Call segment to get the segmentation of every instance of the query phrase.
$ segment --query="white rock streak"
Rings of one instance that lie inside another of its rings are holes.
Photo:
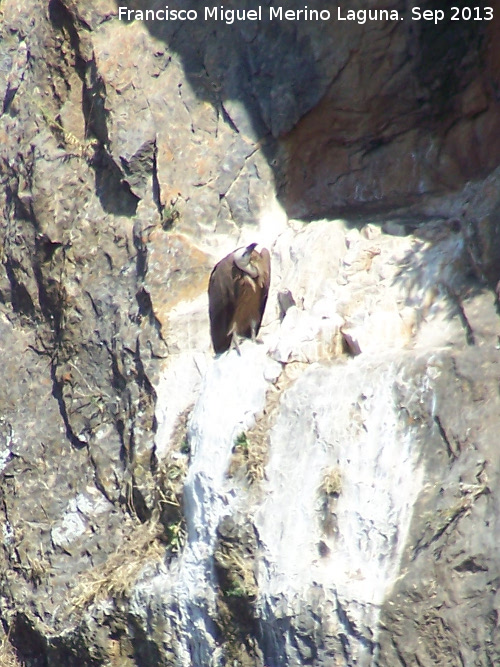
[[[189,656],[199,665],[210,665],[215,646],[210,618],[214,616],[215,607],[213,564],[212,560],[218,524],[223,515],[229,512],[235,498],[226,477],[234,443],[237,436],[254,424],[254,415],[264,408],[269,382],[279,375],[281,367],[267,357],[265,346],[245,342],[241,347],[241,357],[234,350],[216,359],[207,371],[189,423],[189,431],[191,450],[191,463],[185,484],[185,511],[188,530],[188,541],[181,560],[176,593],[184,630],[185,665],[190,665]]]
[[[363,634],[366,628],[375,628],[380,606],[398,573],[400,560],[412,514],[412,506],[421,488],[422,473],[417,464],[416,444],[396,414],[393,389],[397,373],[390,361],[365,360],[359,357],[349,362],[328,368],[316,366],[304,373],[287,393],[277,422],[271,434],[271,454],[267,471],[266,501],[259,512],[256,524],[264,546],[263,571],[259,582],[261,596],[272,607],[276,599],[287,600],[292,612],[296,600],[307,600],[313,587],[320,585],[335,599],[356,629]],[[320,489],[325,473],[337,468],[341,481],[341,490],[333,510],[336,528],[328,538],[321,523]],[[363,659],[364,645],[352,648],[354,659]],[[322,539],[328,547],[328,554],[320,555],[319,544]]]
[[[137,591],[162,618],[170,618],[181,646],[174,648],[181,665],[213,666],[225,663],[214,632],[216,585],[212,563],[219,520],[249,500],[226,476],[235,437],[253,424],[255,414],[264,408],[267,390],[282,368],[269,354],[283,362],[312,361],[281,395],[275,422],[269,434],[269,458],[258,504],[243,507],[250,521],[254,522],[260,546],[255,573],[259,594],[255,605],[264,638],[267,664],[302,664],[292,620],[289,637],[283,629],[288,619],[308,617],[331,643],[328,648],[344,664],[370,665],[375,661],[379,612],[399,573],[415,501],[423,485],[423,473],[418,460],[420,444],[398,403],[398,386],[424,397],[423,378],[406,377],[403,369],[414,367],[415,356],[430,348],[449,346],[463,332],[456,316],[451,325],[449,297],[462,260],[462,241],[457,233],[430,242],[382,234],[374,225],[348,231],[340,221],[324,221],[307,225],[295,224],[281,234],[273,248],[273,281],[266,323],[262,330],[265,346],[244,342],[240,358],[234,351],[211,362],[200,384],[200,364],[186,357],[177,364],[171,362],[158,395],[158,454],[167,452],[177,414],[195,400],[189,424],[191,461],[185,485],[185,510],[189,539],[179,562]],[[280,324],[275,306],[278,290],[290,290],[295,301]],[[326,500],[320,491],[326,475],[334,471],[340,479],[339,494]],[[358,356],[348,359],[342,352],[342,335]],[[178,375],[178,395],[171,396],[171,380]],[[187,358],[191,371],[180,382]],[[321,609],[311,608],[321,598]]]

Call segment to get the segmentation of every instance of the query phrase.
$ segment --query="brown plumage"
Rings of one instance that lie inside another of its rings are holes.
[[[267,300],[270,282],[270,253],[265,247],[260,252],[255,249],[257,244],[253,243],[246,247],[239,248],[225,257],[216,265],[211,273],[208,290],[211,337],[215,352],[220,354],[234,345],[239,352],[237,336],[255,339],[259,331]]]

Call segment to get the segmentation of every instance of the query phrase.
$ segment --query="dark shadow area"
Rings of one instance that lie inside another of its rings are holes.
[[[138,665],[162,665],[162,655],[157,646],[154,639],[150,637],[131,614],[128,619],[132,634],[133,658]]]
[[[48,663],[47,658],[47,648],[46,639],[34,628],[33,624],[24,613],[18,613],[15,618],[12,625],[9,629],[9,635],[10,641],[16,650],[17,656],[23,663],[32,667],[47,667]]]
[[[101,147],[96,152],[92,164],[95,174],[96,193],[104,210],[109,213],[131,217],[135,215],[139,201],[139,198],[131,190],[130,185],[123,179],[123,174],[105,148]]]
[[[313,0],[306,5],[310,12],[292,20],[276,20],[277,1],[214,4],[190,0],[181,4],[197,20],[141,20],[150,33],[180,58],[184,73],[196,97],[209,103],[235,132],[243,131],[236,107],[243,106],[251,123],[252,137],[273,170],[277,195],[288,215],[310,221],[326,216],[341,216],[350,226],[361,227],[368,221],[383,226],[389,215],[398,234],[401,228],[417,237],[416,245],[402,263],[397,280],[409,294],[435,287],[447,309],[446,318],[460,318],[468,346],[476,341],[462,304],[488,286],[493,289],[500,278],[500,249],[493,230],[499,226],[493,221],[484,235],[480,216],[474,216],[475,198],[466,194],[467,183],[482,180],[500,163],[500,81],[495,63],[500,59],[495,38],[500,29],[491,19],[487,2],[480,0],[472,10],[466,0],[449,3],[439,0],[419,2],[419,15],[414,12],[415,3],[404,0],[392,4],[400,20],[360,20],[367,3],[349,2],[358,20],[339,20],[348,12],[336,3]],[[433,274],[429,267],[439,265],[441,236],[430,237],[426,228],[437,224],[461,247],[459,280]],[[162,1],[115,1],[124,22],[146,19],[146,12],[166,9]],[[258,21],[243,20],[244,12],[262,8]],[[292,0],[282,8],[296,12],[306,6],[299,0]],[[313,11],[329,10],[330,20],[315,20]],[[456,221],[458,200],[468,212]],[[181,5],[169,5],[170,10],[180,10]]]
[[[443,233],[435,240],[429,240],[427,227],[422,228],[422,234],[416,229],[416,238],[411,250],[407,252],[400,263],[394,284],[399,285],[406,295],[405,305],[414,308],[417,314],[417,320],[415,324],[415,335],[426,320],[431,311],[435,314],[438,307],[447,322],[457,317],[462,327],[465,345],[472,346],[476,344],[475,334],[466,314],[465,303],[485,290],[485,282],[475,273],[460,229],[455,229],[445,221],[441,221],[436,224],[441,226]]]
[[[440,120],[454,114],[454,101],[474,74],[475,69],[481,70],[484,66],[485,22],[476,20],[478,16],[486,17],[484,9],[488,3],[481,0],[475,4],[477,9],[468,11],[472,3],[462,0],[451,3],[440,0],[429,0],[420,4],[422,15],[424,11],[432,12],[434,16],[439,16],[436,12],[443,12],[445,19],[436,22],[432,20],[419,20],[415,24],[417,40],[415,58],[415,71],[416,77],[425,95],[418,98],[417,102],[424,107],[429,120]],[[452,12],[451,4],[457,9]]]
[[[94,153],[90,160],[90,164],[95,173],[96,193],[99,198],[103,208],[106,212],[118,215],[133,216],[136,211],[139,198],[133,194],[129,185],[125,180],[119,166],[115,164],[107,149],[109,142],[109,135],[107,125],[107,113],[105,107],[106,93],[104,83],[97,73],[95,62],[91,61],[88,67],[82,52],[82,46],[70,11],[61,0],[50,0],[49,5],[49,17],[53,25],[69,43],[75,57],[74,68],[80,79],[82,87],[82,107],[85,123],[85,139],[96,138],[98,143],[94,148]]]
[[[328,62],[324,63],[317,57],[315,39],[322,32],[332,32],[330,21],[269,21],[269,9],[274,3],[249,1],[240,3],[232,2],[212,5],[195,0],[189,0],[178,5],[168,7],[197,13],[197,20],[176,21],[144,20],[143,24],[156,39],[160,40],[180,57],[185,75],[198,99],[209,102],[236,132],[242,131],[239,120],[233,111],[235,104],[241,104],[247,112],[251,123],[253,138],[261,143],[263,152],[279,180],[280,165],[276,158],[277,141],[288,133],[302,116],[314,106],[325,93],[329,84]],[[137,12],[165,10],[165,3],[148,1],[122,2],[117,0],[116,5],[131,11],[122,15],[125,22],[138,16]],[[230,24],[230,11],[244,12],[257,9],[261,6],[262,20],[257,21],[236,19]],[[304,9],[304,4],[299,0],[286,3],[286,10]],[[311,11],[324,9],[324,3],[313,0],[307,5]],[[217,20],[213,16],[205,19],[205,8],[217,10]],[[221,9],[226,19],[221,19]]]
[[[55,363],[51,363],[52,396],[56,399],[59,407],[60,414],[64,424],[67,439],[77,451],[84,448],[87,446],[87,442],[79,438],[72,429],[70,417],[69,417],[63,392],[64,383],[57,377],[57,368]]]
[[[457,191],[470,179],[485,177],[500,161],[500,140],[493,147],[485,133],[483,140],[490,148],[488,156],[483,148],[476,155],[441,157],[440,150],[464,110],[461,95],[474,79],[482,76],[490,87],[490,99],[469,114],[488,114],[495,96],[492,82],[486,81],[487,49],[494,33],[487,11],[488,2],[479,1],[470,20],[466,0],[453,3],[457,10],[452,13],[449,3],[435,0],[420,3],[420,10],[432,12],[440,20],[414,20],[413,3],[402,0],[393,4],[400,20],[371,20],[358,13],[357,20],[339,20],[348,13],[336,3],[313,0],[306,5],[298,0],[287,2],[282,11],[308,10],[295,20],[270,20],[270,10],[276,12],[280,4],[273,1],[217,4],[190,0],[182,3],[182,10],[198,14],[196,20],[143,20],[149,32],[179,56],[186,76],[197,98],[209,102],[237,132],[240,122],[232,112],[236,102],[245,108],[251,123],[255,141],[261,141],[262,151],[273,170],[278,196],[290,216],[310,220],[329,215],[348,217],[352,214],[362,216],[417,206],[429,197]],[[146,16],[146,11],[165,10],[164,2],[143,0],[115,2],[125,23]],[[413,147],[416,155],[410,165],[406,137],[413,132],[419,134]],[[261,7],[260,21],[242,20],[243,12]],[[330,11],[330,20],[314,20],[314,11]],[[352,2],[348,6],[357,13],[366,10],[366,3]],[[467,136],[457,139],[464,142],[466,151],[476,139]],[[454,158],[458,165],[447,164]],[[239,18],[230,13],[239,10]],[[410,170],[422,172],[417,177]]]

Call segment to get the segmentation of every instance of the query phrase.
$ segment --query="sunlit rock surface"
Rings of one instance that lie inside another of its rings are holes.
[[[498,629],[499,403],[499,207],[498,21],[416,23],[409,20],[410,2],[395,2],[404,21],[362,25],[356,22],[243,23],[118,21],[116,1],[5,0],[0,8],[0,344],[3,382],[0,387],[0,569],[0,653],[31,667],[133,666],[218,667],[495,665],[500,662]],[[211,267],[232,249],[254,241],[268,246],[272,256],[272,285],[258,342],[215,359],[210,346],[206,288]]]
[[[357,232],[338,222],[326,221],[285,234],[291,244],[285,253],[283,235],[275,244],[275,256],[280,252],[273,293],[279,292],[283,275],[292,276],[311,255],[293,252],[294,244],[311,238],[317,270],[332,299],[326,302],[323,289],[303,290],[309,307],[290,306],[282,322],[271,321],[260,345],[244,344],[241,358],[234,352],[208,363],[187,428],[192,457],[184,492],[188,541],[176,566],[175,584],[160,576],[162,596],[174,596],[181,616],[173,632],[179,647],[179,664],[224,664],[224,655],[234,655],[245,664],[297,665],[310,664],[398,664],[397,652],[408,652],[403,636],[401,647],[384,620],[397,618],[397,624],[412,623],[410,599],[401,592],[411,585],[418,600],[428,595],[415,581],[423,560],[439,559],[457,538],[453,528],[473,512],[485,513],[484,499],[490,498],[494,438],[482,411],[467,403],[477,391],[487,401],[486,412],[492,416],[499,401],[494,389],[498,358],[493,294],[477,290],[464,278],[465,246],[459,232],[429,225],[422,240],[411,234],[396,238],[368,227]],[[237,597],[254,623],[255,635],[250,637],[248,618],[239,610],[242,620],[233,617],[232,633],[220,649],[221,618],[219,557],[220,529],[229,518],[254,535],[254,543],[231,561],[241,586],[236,590],[223,590],[224,595]],[[300,312],[316,325],[303,336],[321,352],[314,360],[294,360],[292,376],[278,365],[266,373],[256,359],[277,358],[276,337],[280,346],[295,344],[301,327],[286,329],[286,321]],[[363,312],[367,315],[358,322],[358,340],[367,342],[353,354],[350,344],[333,352],[324,346],[319,327],[327,319],[343,318],[337,312]],[[422,616],[417,656],[437,650]],[[340,244],[324,252],[313,245],[316,236],[334,229]],[[268,379],[268,414],[263,414],[263,395],[254,403],[255,382],[264,390]],[[262,464],[260,474],[247,476],[253,446]],[[381,302],[394,305],[382,314],[378,327],[369,316]],[[138,593],[146,606],[155,605],[148,596],[149,585],[138,584]],[[266,423],[265,446],[252,418]],[[460,656],[460,643],[447,647]],[[243,446],[236,436],[247,433]],[[242,460],[238,453],[242,446],[247,450]],[[389,336],[395,328],[405,334]],[[481,444],[472,432],[482,433]],[[427,613],[439,614],[431,605]],[[328,261],[339,252],[337,262]]]

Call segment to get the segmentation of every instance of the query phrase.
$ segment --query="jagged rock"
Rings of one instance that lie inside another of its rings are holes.
[[[411,17],[412,4],[402,0],[394,4],[403,20],[366,23],[371,29],[365,30],[348,25],[333,51],[340,63],[325,94],[309,113],[304,115],[288,135],[284,198],[291,215],[319,217],[332,212],[350,215],[361,210],[384,211],[407,208],[413,203],[431,206],[435,215],[441,207],[437,195],[459,194],[466,182],[492,170],[498,164],[500,145],[498,141],[498,104],[488,81],[498,80],[497,62],[498,56],[497,28],[492,21],[484,22],[477,31],[470,21],[414,21]],[[420,4],[422,10],[435,7],[430,1]],[[361,3],[350,3],[352,9],[367,8]]]
[[[342,354],[343,348],[341,330],[343,319],[339,316],[334,314],[334,308],[330,309],[333,316],[318,317],[294,306],[289,308],[280,329],[280,339],[275,348],[270,352],[273,358],[283,363],[295,362],[310,363],[324,359],[332,359]]]
[[[1,7],[0,48],[0,343],[4,381],[0,389],[0,453],[2,538],[0,595],[1,661],[8,643],[19,660],[34,666],[131,665],[220,666],[229,661],[256,666],[313,665],[496,664],[500,658],[497,626],[498,404],[498,102],[498,30],[495,21],[414,22],[407,1],[394,3],[404,21],[368,23],[329,21],[119,21],[116,1],[6,0]],[[210,268],[233,248],[256,240],[272,251],[273,277],[260,341],[214,360],[210,346],[206,290]],[[138,0],[133,9],[150,9],[150,3]]]

